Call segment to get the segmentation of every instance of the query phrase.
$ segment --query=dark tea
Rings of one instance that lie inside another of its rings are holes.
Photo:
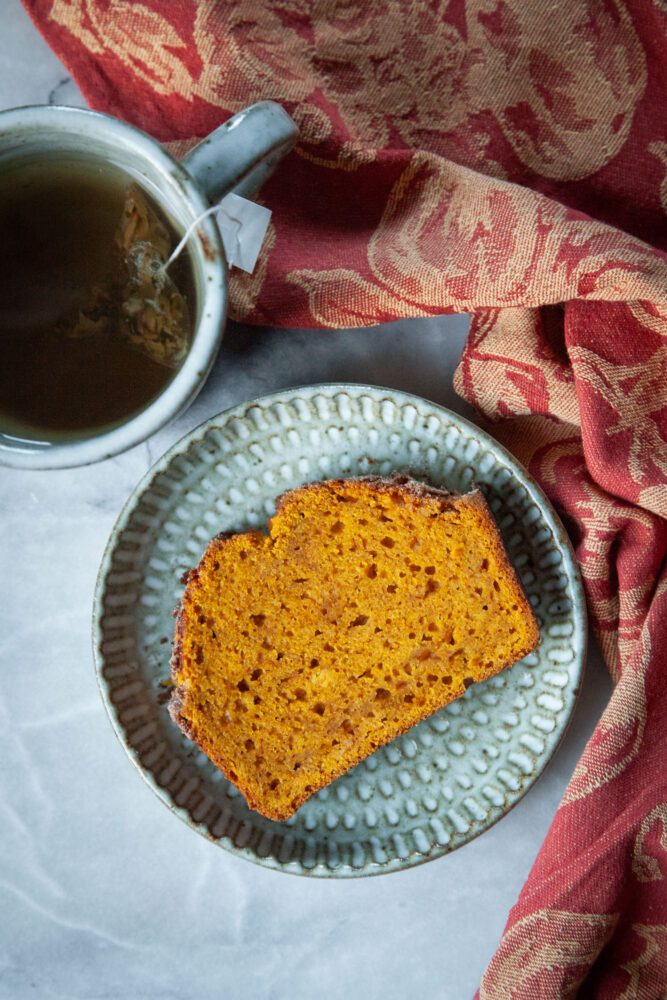
[[[194,303],[190,259],[185,251],[164,271],[164,264],[181,236],[147,194],[120,167],[94,165],[82,158],[62,160],[47,157],[5,169],[0,174],[0,328],[4,353],[0,367],[0,427],[6,434],[48,441],[70,439],[110,429],[144,409],[170,382],[187,352],[191,337]]]

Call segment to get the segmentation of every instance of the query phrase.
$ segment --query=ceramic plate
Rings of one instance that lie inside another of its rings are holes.
[[[236,407],[206,422],[179,442],[159,460],[130,497],[112,533],[100,569],[94,605],[94,647],[100,687],[110,718],[133,763],[158,796],[189,825],[236,855],[273,869],[318,876],[358,876],[394,871],[441,856],[486,830],[515,804],[542,773],[566,727],[577,692],[585,652],[586,616],[579,576],[564,529],[538,487],[505,448],[469,422],[438,405],[393,390],[341,384],[313,386],[279,392]],[[455,491],[467,491],[474,481],[484,490],[512,560],[538,618],[543,640],[538,650],[486,682],[469,687],[465,696],[385,747],[312,798],[288,822],[273,822],[248,809],[242,796],[172,722],[165,707],[174,608],[182,593],[181,575],[198,562],[210,538],[218,532],[265,526],[279,494],[304,482],[397,470]]]

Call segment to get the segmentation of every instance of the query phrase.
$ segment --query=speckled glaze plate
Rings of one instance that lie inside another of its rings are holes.
[[[131,495],[111,535],[100,569],[94,604],[94,649],[101,692],[113,725],[135,766],[164,803],[189,825],[232,853],[267,867],[302,875],[351,877],[395,871],[447,854],[490,827],[522,797],[542,772],[567,726],[578,688],[586,646],[586,617],[580,579],[565,532],[541,491],[511,455],[483,431],[442,407],[395,390],[337,383],[283,391],[240,405],[206,422],[175,445],[156,464]],[[250,810],[241,795],[171,721],[165,708],[174,607],[182,595],[181,575],[198,562],[210,538],[218,532],[265,526],[279,494],[306,481],[400,470],[451,490],[466,491],[474,480],[484,491],[538,620],[543,640],[538,650],[495,677],[467,689],[465,696],[385,747],[312,798],[288,822],[273,822]]]

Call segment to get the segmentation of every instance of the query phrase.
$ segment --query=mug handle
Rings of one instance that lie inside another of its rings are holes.
[[[207,136],[183,158],[182,164],[201,187],[210,203],[214,204],[230,191],[244,197],[252,195],[273,172],[281,158],[289,152],[296,142],[299,132],[297,125],[279,104],[271,101],[261,101],[239,112]]]

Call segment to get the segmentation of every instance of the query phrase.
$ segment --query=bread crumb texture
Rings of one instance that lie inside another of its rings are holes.
[[[529,653],[540,640],[533,612],[508,561],[497,529],[480,491],[458,496],[421,486],[404,476],[392,479],[338,480],[301,487],[281,497],[267,536],[257,531],[213,538],[197,568],[190,573],[177,619],[172,666],[171,716],[244,795],[250,807],[273,819],[288,819],[305,800],[387,742],[462,695],[470,684],[487,678]]]

